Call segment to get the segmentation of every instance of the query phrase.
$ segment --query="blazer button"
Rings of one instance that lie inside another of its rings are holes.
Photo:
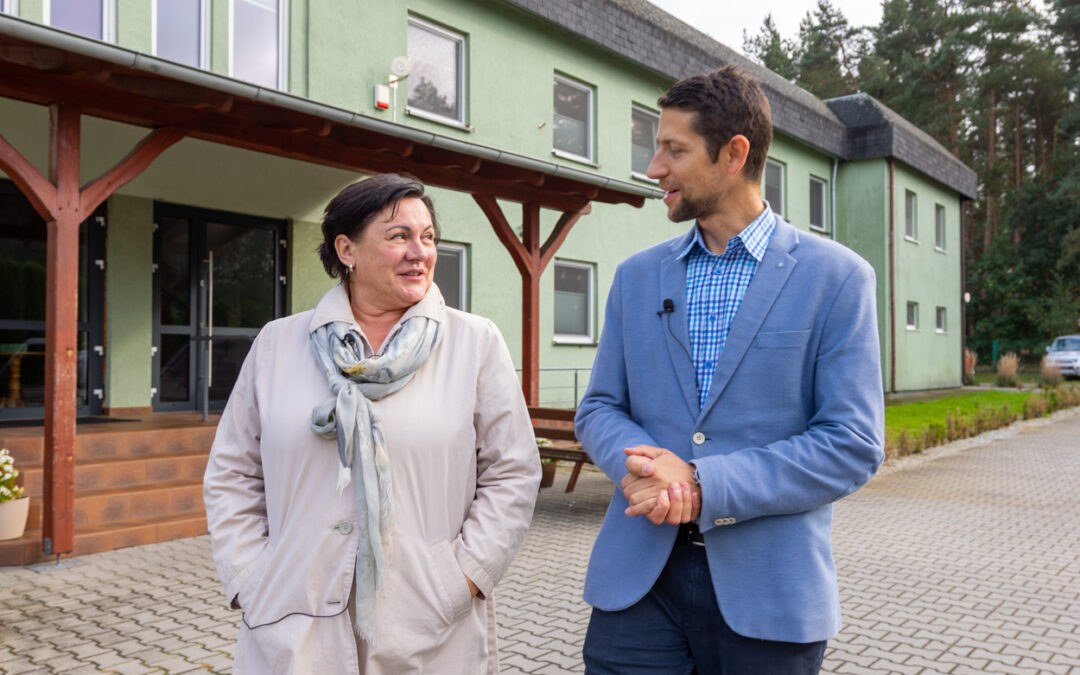
[[[698,445],[698,446],[703,445],[706,439],[705,435],[701,432],[697,432],[693,434],[692,439],[693,444]]]
[[[347,521],[342,521],[335,527],[341,534],[346,535],[350,534],[353,528],[352,522]]]

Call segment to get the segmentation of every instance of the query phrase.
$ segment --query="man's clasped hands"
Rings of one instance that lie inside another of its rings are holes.
[[[698,519],[701,505],[701,488],[693,479],[694,467],[667,449],[645,445],[639,445],[625,450],[627,474],[621,481],[621,488],[630,506],[624,511],[627,516],[645,515],[649,521],[658,525],[664,523],[676,525]]]

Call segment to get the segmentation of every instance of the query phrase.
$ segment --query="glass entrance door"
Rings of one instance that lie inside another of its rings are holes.
[[[226,402],[253,339],[265,323],[284,314],[284,222],[164,204],[155,205],[155,232],[154,409],[159,410],[221,410]]]

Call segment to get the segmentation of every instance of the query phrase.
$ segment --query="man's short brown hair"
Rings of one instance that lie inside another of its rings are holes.
[[[707,150],[713,162],[717,161],[720,149],[736,135],[743,134],[749,141],[749,151],[743,170],[744,177],[751,182],[760,182],[772,136],[771,113],[769,104],[757,80],[731,64],[707,74],[695,75],[679,80],[657,101],[660,108],[672,108],[696,113],[692,129],[705,139]]]

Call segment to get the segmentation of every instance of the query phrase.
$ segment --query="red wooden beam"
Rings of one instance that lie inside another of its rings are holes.
[[[79,179],[80,145],[80,110],[65,104],[52,104],[50,108],[50,177],[56,188],[56,201],[53,216],[47,223],[46,353],[45,357],[44,476],[44,493],[43,544],[46,554],[70,553],[74,547],[74,456],[77,371],[77,333],[79,226],[82,219]]]
[[[540,224],[540,205],[526,202],[523,206],[523,244],[529,255],[528,273],[522,275],[522,387],[527,404],[533,406],[539,405],[539,311],[540,280],[541,276],[539,236]]]
[[[56,191],[54,185],[47,180],[43,175],[0,134],[0,169],[11,179],[27,198],[38,214],[46,221],[51,220],[56,203]]]
[[[540,260],[540,273],[544,270],[566,238],[574,225],[582,215],[591,214],[591,203],[584,208],[575,212],[564,212],[561,216],[541,249]]]
[[[509,224],[497,202],[494,196],[473,193],[473,197],[487,218],[500,242],[504,245],[523,278],[529,271],[529,261],[530,255]]]
[[[124,158],[105,174],[91,183],[81,193],[81,213],[89,214],[115,191],[142,173],[154,159],[171,146],[186,136],[186,131],[176,128],[163,128],[155,131],[147,136]]]

